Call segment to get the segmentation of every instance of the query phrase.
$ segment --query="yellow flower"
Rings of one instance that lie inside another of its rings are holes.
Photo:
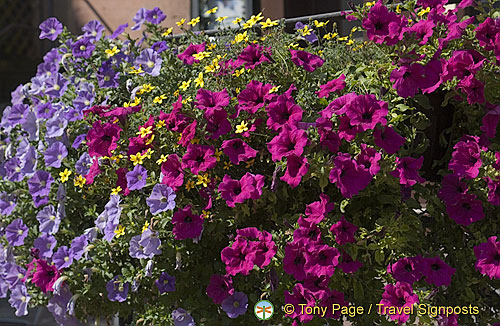
[[[370,7],[374,5],[375,3],[375,1],[371,1],[373,2],[367,2],[365,3],[365,7]]]
[[[152,152],[153,154],[154,152],[155,151],[150,148],[148,148],[148,150],[146,152],[143,156],[145,158],[151,159]]]
[[[346,41],[348,38],[348,36],[343,36],[345,37],[339,37],[338,40],[341,41]]]
[[[270,94],[277,92],[281,86],[276,86],[272,87],[269,91],[269,95]]]
[[[214,155],[215,156],[217,161],[220,161],[220,156],[221,156],[223,152],[218,149],[216,149]]]
[[[208,15],[216,13],[218,9],[217,5],[216,7],[213,8],[206,11],[205,14]]]
[[[234,165],[230,162],[224,162],[223,170],[224,168],[224,170],[228,170]]]
[[[399,3],[396,7],[395,11],[399,14],[401,13],[401,6]]]
[[[430,7],[427,7],[427,8],[421,10],[416,14],[421,17],[430,12]]]
[[[198,75],[198,77],[194,80],[195,82],[195,87],[199,87],[203,88],[204,86],[203,74],[201,71]]]
[[[144,93],[148,93],[155,89],[157,87],[150,85],[152,84],[143,84],[141,88],[141,92]]]
[[[186,20],[183,18],[178,22],[176,22],[177,26],[179,26],[179,27],[183,25],[184,24]]]
[[[147,128],[141,127],[140,129],[136,134],[141,136],[141,138],[144,138],[149,135],[152,134],[152,126],[145,127]]]
[[[240,124],[236,126],[236,130],[235,133],[242,133],[249,130],[247,122],[243,121],[242,120],[241,124]]]
[[[354,41],[351,39],[345,44],[350,45],[354,44]]]
[[[257,14],[259,15],[252,15],[250,19],[249,19],[243,24],[243,28],[246,29],[253,27],[256,23],[263,19],[262,14],[262,13]]]
[[[195,184],[194,181],[190,180],[187,181],[185,186],[186,190],[190,191],[193,187],[194,189]]]
[[[211,180],[208,176],[208,174],[206,173],[202,175],[197,175],[197,180],[196,185],[203,185],[203,187],[207,187]]]
[[[165,37],[171,34],[173,30],[173,28],[171,27],[169,28],[164,32],[160,35],[164,37]]]
[[[192,97],[190,96],[188,96],[188,97],[183,100],[182,99],[182,104],[186,104],[192,101]]]
[[[160,120],[156,125],[156,128],[160,129],[161,128],[165,126],[166,125],[164,120]]]
[[[242,68],[238,70],[238,69],[233,72],[233,75],[236,77],[238,77],[244,73],[245,69],[244,67]]]
[[[226,18],[227,20],[228,16],[223,16],[216,18],[217,23],[218,22],[223,22]]]
[[[197,53],[192,55],[195,59],[200,61],[207,57],[209,57],[212,52],[204,51]]]
[[[186,91],[189,87],[191,83],[191,80],[187,80],[189,81],[183,81],[181,86],[178,88],[181,89],[182,91]]]
[[[319,22],[318,20],[314,20],[314,22],[313,22],[316,28],[320,28],[326,26],[329,22],[329,20],[325,22]]]
[[[269,27],[276,26],[278,25],[278,21],[277,20],[273,21],[272,22],[270,18],[266,18],[268,19],[264,22],[260,22],[260,23],[262,27],[262,29],[268,28]]]
[[[352,34],[358,30],[358,29],[356,26],[352,28],[350,33]]]
[[[138,164],[143,164],[143,159],[144,159],[140,152],[138,152],[138,153],[130,155],[130,160],[134,165],[135,167]]]
[[[239,94],[241,90],[238,86],[235,90],[236,94]]]
[[[74,179],[74,185],[76,186],[80,186],[78,187],[83,188],[84,185],[86,181],[86,178],[81,175],[77,175]]]
[[[197,25],[200,21],[200,17],[198,17],[191,19],[188,23],[188,25],[191,25],[193,27]]]
[[[150,223],[147,221],[146,221],[143,226],[142,231],[143,232],[145,232],[149,227]]]
[[[148,145],[150,145],[153,141],[155,137],[155,135],[152,135],[146,142],[145,144]]]
[[[255,159],[253,159],[246,162],[246,168],[249,168],[254,165],[255,161]]]
[[[115,187],[117,188],[112,188],[111,194],[114,195],[118,195],[122,190],[123,189],[119,186]]]
[[[201,215],[205,218],[207,219],[211,217],[211,213],[209,211],[203,210],[202,209],[202,213]]]
[[[302,35],[303,36],[307,36],[311,34],[313,30],[308,27],[310,26],[306,25],[305,25],[303,29],[298,29],[298,30]]]
[[[231,43],[235,44],[233,43],[239,43],[243,41],[247,41],[249,40],[247,35],[247,31],[243,32],[245,33],[238,33],[235,37],[234,41]]]
[[[192,144],[199,144],[200,140],[199,138],[194,138],[189,142]]]
[[[173,95],[176,97],[178,97],[180,92],[178,91],[180,90],[175,90],[177,91],[174,91]]]
[[[166,162],[168,157],[168,155],[162,154],[161,154],[160,158],[155,162],[159,165],[160,165],[164,162]]]
[[[208,73],[217,71],[220,67],[218,63],[218,59],[216,58],[212,60],[212,64],[211,65],[205,66],[205,73]]]
[[[106,49],[105,52],[106,53],[108,58],[112,57],[116,54],[120,52],[120,50],[116,47],[118,46],[115,46],[111,49]]]
[[[116,230],[114,230],[115,236],[117,238],[118,238],[123,235],[125,234],[125,227],[121,225],[118,225]]]
[[[72,172],[66,168],[64,171],[59,173],[60,178],[61,182],[65,183],[69,178],[69,176],[70,176]]]
[[[318,55],[321,55],[319,56],[323,55],[324,50],[323,52],[323,50],[318,50]]]
[[[161,104],[164,99],[167,99],[167,96],[164,94],[159,95],[161,96],[156,96],[153,101],[153,103]]]
[[[292,43],[288,46],[291,48],[296,48],[300,45],[296,43]]]
[[[130,67],[130,69],[129,73],[132,74],[137,74],[144,73],[144,71],[143,71],[141,66],[139,64],[139,68],[135,68],[134,66]]]
[[[216,48],[216,44],[214,43],[209,43],[207,46],[207,50],[209,50],[209,51],[214,49]]]
[[[242,20],[243,22],[243,18],[237,18],[231,22],[236,25],[240,23]]]

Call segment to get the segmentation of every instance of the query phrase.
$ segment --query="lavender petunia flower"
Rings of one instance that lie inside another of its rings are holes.
[[[115,71],[112,66],[111,61],[112,60],[108,60],[104,62],[103,61],[102,66],[101,66],[96,74],[98,81],[98,83],[99,87],[104,88],[115,88],[119,86],[119,79],[120,73]]]
[[[73,142],[72,146],[71,147],[75,149],[78,149],[85,139],[87,134],[85,133],[77,136]]]
[[[16,198],[13,194],[9,194],[6,192],[0,192],[0,215],[7,216],[9,216],[13,211],[17,204],[16,202]]]
[[[52,17],[51,17],[42,22],[39,26],[41,32],[39,36],[40,39],[48,39],[52,41],[54,41],[63,30],[63,26],[56,18]]]
[[[31,141],[37,141],[39,138],[39,128],[37,119],[35,113],[31,111],[28,111],[25,116],[25,120],[22,125],[22,129],[28,133],[28,139]]]
[[[24,174],[22,173],[22,169],[20,159],[16,157],[13,157],[5,163],[4,167],[6,171],[7,175],[7,179],[12,182],[18,182],[24,179]]]
[[[155,51],[151,49],[144,49],[141,53],[136,59],[135,64],[141,66],[144,71],[152,76],[158,76],[160,72],[162,61],[163,61]]]
[[[155,42],[151,47],[155,52],[160,53],[168,49],[169,49],[165,41],[157,41],[159,42]]]
[[[147,174],[147,170],[143,167],[140,165],[136,165],[133,170],[127,173],[126,175],[127,183],[127,187],[131,190],[139,190],[143,188],[146,184]]]
[[[61,74],[57,73],[46,81],[45,94],[50,96],[54,98],[58,98],[62,96],[65,92],[67,88],[68,82]]]
[[[146,200],[147,204],[150,208],[151,213],[154,215],[167,210],[173,210],[175,207],[175,201],[176,195],[171,187],[163,184],[156,184],[153,188],[151,195]]]
[[[131,257],[140,259],[143,258],[151,258],[155,255],[159,255],[162,251],[158,249],[161,244],[161,242],[157,235],[157,233],[148,229],[140,235],[135,236],[130,240],[129,247],[129,253]]]
[[[144,8],[140,8],[133,18],[133,20],[136,24],[130,28],[132,29],[130,30],[139,30],[144,22],[145,20],[145,15],[146,9]]]
[[[27,292],[26,286],[24,284],[20,284],[12,289],[11,288],[11,292],[9,300],[10,306],[16,309],[15,316],[23,316],[28,314],[28,305],[30,298]]]
[[[84,152],[75,164],[75,168],[77,173],[81,175],[87,175],[89,172],[90,168],[92,165],[92,159],[88,153]]]
[[[56,195],[56,199],[59,203],[60,204],[65,202],[66,200],[67,192],[66,194],[66,189],[65,185],[61,183],[60,185],[59,183],[58,189]]]
[[[35,106],[36,111],[36,115],[38,119],[48,119],[54,116],[54,114],[56,111],[52,106],[51,102],[40,102],[39,104]]]
[[[156,24],[160,24],[166,17],[166,15],[157,7],[155,7],[151,10],[147,10],[144,15],[145,20],[151,23]]]
[[[10,125],[13,126],[24,123],[25,119],[25,115],[27,112],[29,108],[29,106],[25,104],[17,104],[12,106],[7,117],[7,119]]]
[[[176,290],[175,284],[176,280],[175,276],[170,276],[167,272],[163,272],[160,276],[158,280],[155,281],[155,284],[161,294],[165,293],[166,292],[172,292]]]
[[[82,27],[82,31],[84,32],[84,36],[93,41],[98,41],[101,37],[104,31],[104,27],[99,21],[95,20],[90,20],[86,25]]]
[[[110,241],[114,238],[115,234],[114,232],[119,223],[120,218],[122,209],[120,206],[120,196],[116,195],[111,195],[109,201],[105,206],[105,210],[101,213],[95,222],[95,225],[105,234],[104,239]]]
[[[85,253],[86,248],[88,244],[88,241],[86,235],[82,235],[73,239],[70,246],[70,251],[73,256],[74,260],[79,260]]]
[[[94,43],[93,45],[90,39],[86,37],[85,37],[78,40],[71,45],[72,52],[74,57],[77,58],[82,58],[89,59],[92,54],[95,48],[95,47]]]
[[[127,297],[129,289],[129,284],[128,282],[122,283],[120,280],[120,276],[116,276],[111,280],[106,283],[107,296],[110,301],[114,301],[121,302],[125,301]]]
[[[178,308],[172,312],[172,316],[171,316],[174,322],[174,326],[196,326],[196,324],[194,320],[190,314],[185,310],[181,308]]]
[[[24,240],[28,234],[28,227],[24,224],[22,219],[19,218],[11,222],[5,229],[5,235],[8,242],[11,246],[19,246],[24,245]]]
[[[69,267],[73,262],[74,257],[73,256],[72,252],[69,250],[67,246],[62,246],[58,248],[58,249],[54,254],[52,258],[53,258],[54,265],[55,265],[58,270]]]
[[[245,314],[248,306],[248,297],[244,293],[240,292],[234,292],[233,296],[230,296],[223,300],[222,304],[222,308],[226,313],[229,318],[236,318],[241,315]]]
[[[46,135],[45,133],[46,138],[53,138],[63,136],[63,135],[68,124],[68,121],[63,117],[65,116],[61,113],[55,115],[46,122]]]
[[[42,258],[51,258],[53,254],[53,250],[55,247],[57,243],[57,241],[54,236],[52,236],[47,234],[43,234],[34,240],[34,248],[38,249],[39,251],[39,256]]]
[[[3,274],[3,278],[9,286],[11,289],[17,285],[21,284],[22,283],[26,273],[26,270],[20,266],[14,263],[6,263],[4,268],[5,270]]]
[[[119,25],[117,29],[113,32],[111,36],[109,36],[109,39],[113,39],[112,40],[116,39],[119,35],[123,33],[128,26],[128,23],[124,23],[126,24]]]
[[[38,170],[28,181],[28,185],[29,191],[32,196],[46,196],[49,194],[51,185],[54,181],[50,173],[42,170]]]
[[[147,277],[151,277],[153,270],[154,265],[154,261],[151,259],[147,262],[145,269],[145,273],[143,274]]]
[[[40,224],[39,229],[40,232],[48,234],[54,234],[58,231],[61,219],[60,215],[56,211],[52,205],[45,206],[41,211],[39,211],[36,217]]]
[[[68,154],[68,152],[66,148],[63,143],[59,142],[55,142],[44,152],[45,164],[48,166],[56,168],[60,168],[61,166],[62,161]]]

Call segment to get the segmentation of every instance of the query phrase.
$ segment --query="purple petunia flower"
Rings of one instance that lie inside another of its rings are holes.
[[[155,42],[151,47],[155,52],[160,53],[168,49],[169,49],[165,41],[157,41],[159,42]]]
[[[82,236],[75,237],[72,241],[70,247],[70,252],[73,257],[74,260],[79,260],[85,253],[86,248],[88,244],[88,240],[86,235],[80,235]]]
[[[95,48],[95,46],[88,37],[83,37],[72,44],[71,47],[73,55],[76,58],[82,58],[89,59],[92,54]]]
[[[139,190],[143,188],[146,184],[147,176],[147,170],[143,167],[140,165],[136,165],[133,170],[127,173],[126,175],[127,183],[127,187],[131,190]]]
[[[136,24],[130,28],[132,29],[130,30],[136,30],[140,29],[145,20],[145,15],[146,9],[144,8],[140,8],[133,18],[133,20]]]
[[[172,312],[172,316],[171,316],[174,322],[174,326],[196,326],[196,324],[194,320],[190,314],[185,310],[181,308],[178,308]]]
[[[52,17],[51,17],[43,21],[39,26],[39,27],[41,31],[39,38],[42,39],[48,39],[52,41],[54,41],[63,30],[63,26],[56,18]]]
[[[45,164],[48,166],[56,168],[60,168],[61,166],[62,161],[68,154],[68,152],[64,144],[60,142],[55,142],[49,147],[48,147],[44,154]]]
[[[160,72],[161,66],[163,61],[155,50],[148,48],[150,49],[144,49],[136,59],[135,61],[135,65],[140,65],[144,71],[152,76],[158,76]]]
[[[51,138],[59,137],[63,135],[68,124],[67,120],[62,113],[61,111],[60,113],[55,115],[46,122],[46,132],[45,136]]]
[[[144,15],[145,20],[151,23],[156,24],[160,24],[166,17],[166,15],[157,7],[155,7],[151,10],[146,10],[145,14]]]
[[[109,36],[109,39],[113,39],[112,40],[116,39],[119,35],[123,33],[128,26],[128,23],[124,23],[126,24],[119,25],[117,29],[113,32],[111,36]]]
[[[44,233],[36,239],[34,241],[34,247],[39,250],[39,256],[42,258],[51,258],[53,254],[53,249],[55,248],[57,241],[54,236],[49,235]]]
[[[135,236],[130,240],[129,247],[129,253],[131,257],[140,259],[143,258],[151,258],[155,255],[161,254],[161,250],[157,248],[162,244],[156,232],[147,229],[140,235]]]
[[[58,248],[58,249],[54,254],[52,258],[54,264],[58,270],[69,267],[73,262],[74,257],[71,251],[69,250],[67,246],[62,246]]]
[[[176,280],[175,276],[170,276],[167,272],[163,272],[160,276],[158,280],[155,281],[155,284],[161,294],[165,293],[166,292],[172,292],[176,290],[175,284]]]
[[[22,219],[19,218],[11,222],[5,229],[5,235],[8,242],[11,246],[19,246],[24,245],[24,239],[27,237],[28,233],[28,227],[24,224]]]
[[[87,135],[88,134],[84,133],[79,135],[78,135],[73,142],[74,143],[70,146],[73,147],[71,148],[78,149],[85,139]]]
[[[173,210],[175,207],[175,201],[176,195],[171,187],[163,184],[156,184],[153,188],[150,196],[145,200],[150,208],[150,212],[154,215],[167,210]]]
[[[58,98],[62,96],[65,92],[67,88],[68,82],[61,74],[57,73],[50,78],[45,82],[46,85],[45,90],[45,94],[50,96],[54,98]]]
[[[9,194],[6,192],[0,192],[0,215],[7,216],[9,216],[13,211],[17,204],[16,203],[16,198],[13,194]]]
[[[114,88],[118,87],[119,83],[120,72],[117,72],[114,70],[110,60],[108,60],[103,62],[96,75],[98,82],[99,87],[104,88]]]
[[[24,284],[20,284],[12,289],[11,288],[11,292],[9,300],[8,300],[11,306],[16,309],[15,316],[23,316],[28,314],[28,304],[30,300],[30,296],[28,294],[26,286]]]
[[[105,233],[104,240],[110,241],[114,238],[115,234],[114,232],[119,223],[122,209],[120,205],[120,195],[110,195],[110,199],[105,206],[105,209],[98,217],[95,222],[96,227],[100,230]]]
[[[28,180],[28,185],[29,191],[32,196],[48,196],[50,189],[51,185],[54,181],[50,173],[42,170],[37,170],[33,176]]]
[[[39,211],[36,217],[40,224],[39,229],[40,232],[45,233],[50,235],[57,233],[60,224],[61,218],[60,214],[56,211],[52,205],[45,206],[41,211]]]
[[[241,315],[245,315],[248,305],[248,298],[245,293],[239,292],[234,292],[234,294],[228,297],[222,301],[222,308],[226,313],[229,318],[236,318]]]
[[[126,300],[128,293],[130,284],[128,282],[122,283],[120,279],[122,277],[120,276],[115,276],[114,278],[107,282],[106,287],[107,292],[107,296],[110,301],[113,301],[122,302]]]
[[[86,25],[82,27],[82,31],[84,32],[84,36],[93,41],[93,42],[98,41],[101,37],[104,31],[104,27],[99,21],[95,20],[90,20]]]

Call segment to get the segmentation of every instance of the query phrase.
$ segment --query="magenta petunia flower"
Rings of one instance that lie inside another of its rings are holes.
[[[226,110],[222,108],[217,107],[208,111],[203,115],[206,121],[206,125],[205,129],[208,133],[206,136],[207,139],[218,139],[219,137],[228,133],[231,131],[231,124],[227,118],[227,114]]]
[[[500,243],[495,235],[488,238],[487,242],[476,245],[473,250],[477,260],[476,259],[475,267],[480,273],[487,276],[491,278],[500,279]]]
[[[319,245],[323,244],[321,237],[321,231],[317,225],[313,223],[307,222],[301,215],[297,222],[298,222],[299,228],[294,231],[293,236],[294,242],[298,243],[306,247],[312,245]]]
[[[420,40],[419,45],[425,45],[433,34],[433,30],[436,25],[432,21],[426,20],[421,20],[405,30],[411,33],[412,33],[416,41]]]
[[[197,92],[196,99],[194,103],[197,108],[206,111],[212,110],[215,108],[221,108],[229,105],[230,99],[226,88],[219,92],[212,92],[212,91],[200,88]]]
[[[315,92],[319,98],[327,98],[332,92],[336,92],[338,93],[344,89],[346,85],[345,79],[345,75],[343,74],[339,76],[339,77],[328,82],[326,84],[320,85],[320,91]]]
[[[342,251],[342,259],[340,263],[339,261],[338,268],[341,269],[344,273],[349,274],[351,274],[356,272],[357,270],[363,266],[363,263],[362,263],[358,261],[354,261],[351,256],[344,251]]]
[[[279,131],[284,125],[288,125],[292,128],[296,128],[298,124],[302,119],[303,111],[301,107],[296,104],[292,96],[285,94],[280,95],[274,100],[268,104],[266,110],[268,117],[267,122],[267,126],[271,129],[275,131]]]
[[[234,294],[234,290],[233,283],[232,279],[230,275],[225,275],[213,274],[210,279],[210,282],[206,289],[207,295],[212,299],[215,304],[221,304],[223,300],[229,296]]]
[[[380,128],[376,128],[373,133],[375,145],[385,150],[389,155],[396,153],[401,147],[405,143],[406,139],[399,134],[391,127],[387,126]]]
[[[252,158],[256,157],[258,151],[255,150],[242,140],[238,138],[223,141],[221,148],[224,154],[228,156],[232,164],[238,165],[241,162],[245,162]]]
[[[491,17],[487,17],[483,22],[478,25],[475,30],[477,40],[479,40],[479,45],[484,48],[484,50],[488,51],[492,51],[495,47],[495,36],[500,34],[500,24],[497,19],[492,19]]]
[[[224,248],[221,253],[221,258],[222,262],[226,264],[226,270],[227,274],[235,276],[240,273],[243,275],[248,275],[251,270],[253,269],[256,252],[255,247],[250,244],[249,242],[242,238],[239,238],[229,247]]]
[[[387,266],[387,273],[393,276],[397,281],[404,282],[411,284],[418,281],[422,278],[423,267],[422,257],[418,256],[414,257],[405,257],[400,259],[396,262]]]
[[[312,72],[323,65],[324,61],[320,56],[305,51],[299,50],[295,50],[289,49],[291,55],[291,59],[293,63],[297,66],[302,67],[308,72]]]
[[[162,163],[161,168],[161,172],[163,176],[161,183],[169,186],[175,191],[177,191],[179,187],[183,186],[184,178],[184,173],[182,168],[181,163],[177,154],[170,154],[165,162]]]
[[[482,121],[482,125],[480,128],[481,132],[482,130],[488,138],[494,138],[496,135],[496,131],[500,117],[500,105],[495,105],[491,104],[491,105],[486,104],[486,108],[488,109],[487,113],[483,116]]]
[[[307,159],[307,158],[295,155],[294,153],[290,155],[286,156],[287,162],[287,168],[284,175],[279,179],[289,184],[293,188],[297,187],[301,183],[302,177],[306,175],[309,169],[309,165]]]
[[[344,216],[341,216],[340,220],[336,223],[331,226],[329,230],[335,235],[335,239],[338,245],[342,245],[348,243],[354,243],[356,240],[354,236],[355,232],[358,230],[358,226],[355,225],[347,221]]]
[[[269,151],[272,155],[272,160],[277,161],[281,160],[285,156],[293,154],[300,156],[302,155],[304,148],[308,142],[307,134],[304,130],[298,129],[292,129],[288,126],[284,126],[281,131],[279,135],[275,136],[267,145]]]
[[[300,304],[304,304],[311,307],[315,306],[316,303],[312,292],[305,288],[301,283],[297,283],[294,287],[292,293],[285,291],[284,294],[285,299],[285,303],[293,305],[294,309],[292,314],[288,314],[285,316],[292,318],[297,318],[301,323],[305,323],[311,321],[315,316],[312,314],[301,313],[301,308]]]
[[[323,276],[330,277],[334,275],[335,269],[339,262],[340,254],[337,248],[331,247],[327,245],[312,245],[307,248],[306,253],[306,262],[304,266],[304,269],[307,275],[318,277]]]
[[[181,138],[178,143],[184,147],[188,146],[190,142],[194,139],[196,131],[197,124],[197,120],[193,120],[190,124],[185,127],[182,132]]]
[[[374,94],[368,94],[366,95],[359,95],[351,101],[346,111],[346,115],[350,118],[350,124],[353,126],[360,126],[364,130],[374,129],[378,122],[385,127],[387,123],[386,117],[388,112],[388,104],[383,101],[378,101]]]
[[[454,174],[460,177],[464,177],[467,179],[472,179],[476,178],[479,174],[479,170],[482,165],[481,156],[481,150],[479,145],[477,141],[473,141],[476,138],[460,141],[454,145],[454,152],[452,153],[452,157],[449,163],[448,168],[454,172]]]
[[[396,312],[395,314],[390,315],[391,320],[397,321],[401,324],[406,322],[409,318],[411,316],[402,312],[405,307],[410,307],[419,302],[418,295],[414,294],[412,287],[410,284],[403,282],[398,282],[395,284],[388,284],[384,286],[385,291],[382,295],[380,303],[383,307],[382,312],[390,307],[395,307],[400,309],[401,313]]]
[[[366,169],[351,158],[350,154],[344,153],[339,153],[339,155],[333,160],[334,166],[330,172],[329,179],[331,183],[335,183],[345,198],[350,198],[358,193],[369,185],[372,179],[371,174]]]
[[[232,65],[234,67],[240,67],[241,65],[245,65],[244,67],[248,70],[256,68],[256,66],[261,64],[265,62],[271,62],[268,56],[272,55],[271,54],[271,48],[264,48],[258,44],[252,43],[246,47],[239,55]]]
[[[484,213],[483,208],[482,201],[477,199],[476,195],[472,194],[459,194],[455,203],[446,203],[446,211],[450,218],[454,220],[459,225],[467,226],[474,222],[475,222],[484,218]]]
[[[395,68],[390,75],[390,81],[394,83],[393,88],[397,90],[398,95],[405,98],[414,96],[419,92],[420,86],[425,80],[425,71],[424,66],[418,63],[414,63],[410,65],[405,65],[399,68]]]
[[[49,265],[46,260],[40,259],[34,259],[30,264],[36,263],[36,270],[33,274],[32,279],[32,283],[41,289],[44,294],[55,289],[53,288],[55,281],[60,277],[60,271],[53,265]]]
[[[409,157],[402,158],[398,157],[396,159],[396,169],[389,173],[400,180],[400,184],[403,185],[411,186],[417,183],[425,182],[425,179],[420,176],[418,172],[421,167],[423,163],[424,157],[422,156],[417,159]]]
[[[319,291],[315,294],[316,299],[317,297],[318,302],[318,306],[327,308],[325,313],[324,318],[331,318],[338,319],[342,318],[341,312],[338,309],[334,314],[334,309],[331,309],[334,304],[340,305],[342,307],[346,307],[350,305],[344,298],[344,293],[326,287],[326,288]]]
[[[191,210],[191,205],[188,205],[183,208],[176,211],[173,215],[172,219],[172,223],[174,226],[172,231],[174,235],[176,240],[182,240],[190,238],[196,238],[200,237],[203,229],[203,217],[198,215],[193,214]]]
[[[441,286],[449,286],[451,283],[451,279],[457,269],[451,267],[443,261],[438,257],[433,258],[422,258],[421,263],[423,264],[422,273],[425,277],[425,281],[430,284],[433,284],[438,287]]]
[[[451,205],[456,204],[461,194],[465,194],[468,190],[468,187],[466,183],[460,181],[460,178],[453,174],[449,174],[444,176],[441,183],[441,188],[438,193],[438,197],[443,200],[446,204]]]
[[[402,39],[404,34],[404,28],[406,25],[407,21],[404,16],[400,16],[393,12],[389,12],[389,11],[382,1],[378,1],[369,11],[367,17],[362,20],[362,27],[366,29],[367,37],[371,40],[378,44],[382,44],[384,43],[389,46],[395,45],[398,41]]]
[[[305,215],[308,216],[303,218],[308,222],[315,224],[319,224],[326,216],[329,213],[333,210],[335,206],[333,202],[329,202],[330,199],[328,195],[323,193],[319,195],[320,200],[311,203],[306,206]]]
[[[215,152],[212,146],[203,145],[195,144],[188,144],[186,152],[182,159],[181,167],[184,169],[189,168],[193,174],[197,174],[200,172],[206,171],[216,166],[217,160],[215,156],[214,157]]]
[[[381,158],[381,154],[373,148],[369,147],[365,144],[360,144],[361,152],[356,156],[356,160],[360,166],[364,166],[365,169],[368,170],[371,175],[374,176],[380,171],[380,166],[378,163]]]
[[[222,182],[219,185],[218,190],[221,195],[222,199],[224,199],[229,207],[235,207],[235,203],[242,203],[251,198],[251,192],[255,190],[252,184],[248,182],[243,182],[240,180],[233,180],[230,176],[226,174],[223,178]]]
[[[292,275],[296,280],[301,281],[306,278],[304,267],[306,260],[305,256],[306,254],[306,248],[299,243],[295,242],[288,242],[285,247],[285,255],[283,261],[283,270],[288,274]]]
[[[270,84],[264,84],[256,80],[252,80],[247,84],[246,88],[241,91],[237,96],[238,102],[238,112],[241,110],[246,111],[250,114],[254,114],[274,97],[268,92],[274,87]]]
[[[250,199],[256,200],[260,198],[262,195],[262,190],[264,185],[264,181],[265,177],[262,175],[258,174],[254,174],[247,172],[240,180],[242,184],[242,185],[246,186],[247,184],[252,186],[253,188],[250,192]]]
[[[92,125],[92,129],[89,130],[86,137],[87,140],[88,152],[91,157],[95,156],[99,157],[104,156],[112,156],[111,151],[117,149],[117,142],[120,138],[120,133],[122,130],[118,125],[110,123],[101,124],[101,121],[97,121]]]
[[[195,54],[205,51],[205,43],[201,43],[203,44],[190,44],[181,54],[177,55],[178,58],[186,64],[191,65],[195,63],[196,61],[196,63],[200,62],[192,56]]]
[[[488,202],[495,206],[499,206],[500,204],[500,183],[498,179],[492,180],[491,178],[487,178],[489,191],[488,194]]]
[[[458,82],[457,88],[463,91],[467,96],[467,102],[471,105],[477,103],[485,103],[484,90],[485,84],[477,79],[473,75],[469,75]]]
[[[349,108],[350,103],[357,97],[356,93],[352,92],[347,94],[346,94],[335,99],[331,102],[330,102],[326,108],[321,111],[320,110],[320,115],[326,119],[330,119],[331,118],[333,114],[340,115],[344,114]]]
[[[446,61],[444,61],[442,69],[441,78],[442,82],[447,82],[445,81],[452,80],[454,76],[460,81],[468,76],[474,76],[482,67],[486,60],[480,53],[474,50],[458,50],[453,52],[451,58]]]

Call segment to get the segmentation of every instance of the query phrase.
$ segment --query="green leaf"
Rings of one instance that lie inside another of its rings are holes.
[[[354,280],[354,298],[357,300],[362,300],[364,297],[364,292],[362,284],[359,282],[360,281]]]
[[[375,259],[377,263],[382,264],[383,264],[385,256],[384,257],[384,253],[383,250],[379,250],[375,252]]]
[[[422,107],[425,109],[433,109],[432,105],[431,105],[429,100],[427,96],[422,94],[416,94],[413,99]]]

